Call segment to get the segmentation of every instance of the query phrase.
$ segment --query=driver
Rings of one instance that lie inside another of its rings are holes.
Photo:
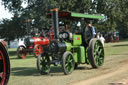
[[[93,24],[89,23],[88,26],[90,29],[92,33],[93,37],[93,39],[96,35],[95,28],[91,25]]]
[[[87,44],[88,44],[90,40],[96,36],[95,30],[91,23],[89,22],[91,21],[88,21],[84,30],[84,39]]]

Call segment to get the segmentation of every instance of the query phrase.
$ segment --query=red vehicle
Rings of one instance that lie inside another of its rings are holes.
[[[104,37],[105,37],[105,41],[108,43],[109,42],[119,42],[119,32],[111,32],[107,33]]]
[[[48,32],[44,32],[40,33],[40,36],[39,34],[36,29],[36,33],[34,30],[34,34],[39,37],[29,37],[25,38],[24,43],[24,45],[20,45],[17,49],[17,56],[22,59],[26,58],[26,56],[29,52],[29,54],[33,53],[36,58],[38,55],[43,53],[43,49],[42,46],[44,45],[48,45],[49,44],[49,40],[54,38],[54,35],[52,29],[49,29],[51,30],[47,33]],[[27,22],[26,27],[27,27],[27,31],[29,31],[30,24],[29,25],[30,20],[28,19],[25,21]],[[29,34],[30,32],[27,33]]]
[[[6,49],[2,42],[0,42],[0,85],[7,85],[9,79],[10,71],[10,62],[7,50]]]
[[[48,38],[39,37],[35,37],[29,38],[30,37],[26,38],[25,38],[24,42],[25,46],[24,45],[20,45],[17,49],[17,56],[22,59],[26,58],[26,56],[29,52],[29,54],[33,53],[36,58],[39,54],[43,53],[42,46],[42,44],[44,45],[45,45],[49,44],[49,42]],[[40,42],[43,43],[41,44],[40,43]],[[37,41],[38,41],[38,42],[37,43]]]
[[[47,37],[34,37],[30,38],[32,37],[25,38],[24,42],[25,46],[24,45],[20,45],[17,49],[17,53],[18,57],[22,59],[26,58],[26,56],[29,52],[29,54],[33,53],[35,57],[36,57],[41,54],[43,53],[43,49],[42,46],[50,44],[49,43],[51,38],[52,40],[54,36],[54,35],[51,31],[50,34],[49,38]]]

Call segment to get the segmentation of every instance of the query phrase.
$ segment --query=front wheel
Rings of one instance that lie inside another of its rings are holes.
[[[100,40],[99,40],[95,38],[91,39],[91,41],[89,42],[88,53],[88,58],[90,63],[93,68],[97,68],[103,65],[104,61],[104,48]]]
[[[21,47],[20,45],[17,49],[17,56],[21,59],[27,58],[26,57],[27,53],[24,51],[26,48],[26,47],[21,45]]]
[[[41,75],[42,73],[42,75],[45,74],[49,74],[50,70],[50,60],[48,55],[46,54],[40,54],[37,58],[37,68]]]
[[[62,67],[65,75],[71,74],[73,71],[75,66],[75,62],[73,56],[71,52],[65,52],[62,57]]]

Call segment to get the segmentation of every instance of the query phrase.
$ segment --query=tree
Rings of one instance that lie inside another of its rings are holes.
[[[105,22],[101,23],[101,25],[97,26],[101,28],[101,29],[103,28],[104,30],[102,31],[106,31],[107,32],[112,30],[115,31],[113,30],[118,30],[123,37],[126,38],[128,34],[127,35],[128,31],[128,23],[127,25],[128,21],[127,19],[128,17],[128,7],[127,3],[128,5],[128,0],[94,0],[93,4],[95,4],[95,8],[97,13],[102,14],[104,14],[106,18]],[[105,29],[104,28],[105,26]]]
[[[11,20],[7,19],[4,19],[0,22],[2,22],[0,25],[1,29],[0,30],[1,33],[0,34],[1,38],[4,38],[8,40],[8,41],[13,40],[16,38],[23,37],[25,34],[26,36],[26,28],[24,22],[21,21],[23,21],[21,17],[20,18],[16,16],[14,16]]]
[[[128,0],[120,0],[120,2],[119,9],[120,7],[122,17],[117,20],[117,30],[119,30],[120,34],[122,37],[123,38],[128,38],[128,7],[127,3],[128,5]]]
[[[69,1],[61,0],[27,0],[29,1],[21,0],[2,0],[4,5],[5,5],[5,7],[9,9],[9,11],[13,13],[15,15],[17,15],[12,18],[12,19],[8,25],[13,24],[10,26],[12,26],[11,30],[14,30],[18,32],[17,30],[21,31],[20,30],[21,28],[24,24],[25,19],[29,19],[28,18],[34,21],[33,27],[40,29],[45,28],[51,24],[50,19],[48,19],[46,15],[47,15],[48,12],[50,12],[50,9],[53,8],[57,7],[60,10],[70,11],[79,12],[87,13],[91,11],[90,8],[91,10],[91,3],[93,3],[89,0],[80,0],[82,1],[74,0],[67,0]],[[28,5],[26,8],[24,8],[21,6],[23,2],[24,1],[29,4]],[[22,36],[20,35],[20,34],[16,36],[18,37]],[[15,29],[18,28],[20,29]],[[84,6],[84,10],[83,8]],[[79,7],[80,6],[82,7]],[[19,21],[20,20],[22,21]]]
[[[19,19],[21,17],[25,19],[29,18],[30,19],[34,21],[33,27],[40,29],[45,28],[51,24],[49,19],[47,18],[47,14],[51,8],[59,8],[59,10],[70,11],[83,13],[96,14],[103,14],[105,17],[105,19],[101,21],[97,22],[100,24],[98,25],[94,25],[100,30],[98,31],[108,32],[112,30],[123,30],[120,28],[128,28],[128,23],[127,25],[128,19],[127,21],[128,15],[128,1],[126,0],[66,0],[68,1],[64,0],[2,0],[5,7],[9,9],[10,11],[11,12],[18,15]],[[22,3],[24,2],[28,3],[28,6],[25,8],[22,7]]]

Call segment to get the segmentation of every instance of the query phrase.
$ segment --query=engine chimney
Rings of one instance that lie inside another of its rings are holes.
[[[54,34],[55,32],[54,36],[54,39],[59,39],[59,31],[58,18],[58,8],[53,8],[55,9],[51,9],[52,15],[53,24],[54,28]]]

